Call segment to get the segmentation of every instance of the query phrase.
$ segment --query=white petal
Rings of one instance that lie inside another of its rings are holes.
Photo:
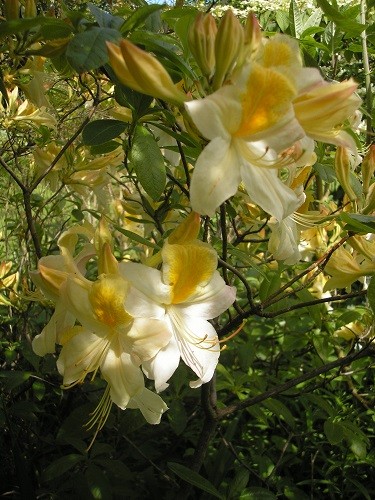
[[[133,287],[144,295],[137,294],[133,291],[129,292],[126,302],[126,309],[133,317],[144,317],[147,310],[147,316],[157,318],[162,317],[165,310],[157,305],[160,304],[169,303],[171,299],[171,287],[163,283],[160,271],[142,264],[134,263],[128,263],[120,263],[119,268],[120,274],[131,283]]]
[[[170,340],[172,334],[166,322],[162,320],[158,320],[143,318],[135,318],[130,330],[126,332],[123,338],[123,343],[131,347],[129,351],[137,356],[141,361],[145,361],[155,356],[159,350],[166,346]]]
[[[241,105],[238,99],[238,94],[235,99],[233,94],[239,92],[238,88],[233,86],[226,86],[213,94],[203,99],[196,99],[184,104],[195,125],[206,139],[211,140],[217,137],[221,137],[229,140],[230,130],[236,130],[241,119]]]
[[[275,222],[270,221],[269,225],[272,231],[268,246],[269,251],[273,253],[274,259],[283,261],[288,265],[292,265],[298,262],[301,257],[298,246],[299,242],[299,237],[296,224],[291,217],[287,217],[286,219],[280,222],[274,221]]]
[[[75,327],[76,331],[80,332],[66,342],[61,351],[57,364],[58,371],[63,377],[63,381],[64,385],[69,385],[79,380],[83,381],[84,377],[89,373],[97,370],[100,365],[103,355],[109,346],[109,342],[107,338],[98,336],[94,334],[82,327]]]
[[[128,404],[128,408],[139,408],[147,422],[151,424],[159,424],[161,419],[162,414],[168,409],[167,405],[163,401],[160,396],[157,395],[148,389],[144,388],[142,392],[131,398]]]
[[[47,325],[43,328],[42,332],[33,339],[32,343],[32,347],[35,353],[40,356],[44,356],[46,354],[55,352],[55,344],[59,342],[59,333],[75,324],[75,317],[70,313],[60,301],[58,301],[54,312]]]
[[[167,346],[160,350],[156,356],[150,361],[143,363],[142,367],[146,377],[155,381],[155,388],[157,392],[161,392],[167,388],[169,384],[167,382],[178,367],[180,358],[180,352],[174,334]]]
[[[240,164],[241,160],[237,155],[236,149],[231,147],[231,143],[229,139],[224,139],[217,137],[210,142],[204,149],[198,158],[193,173],[190,191],[191,195],[191,204],[194,211],[206,215],[212,216],[217,208],[226,200],[235,194],[241,180],[240,173]]]
[[[86,280],[84,281],[78,278],[68,277],[66,282],[61,286],[61,298],[65,303],[67,307],[83,326],[96,333],[107,331],[110,329],[103,323],[98,321],[94,315],[93,307],[90,301],[89,294],[92,284]]]
[[[170,307],[169,314],[182,359],[195,373],[200,379],[190,383],[191,387],[195,388],[211,380],[219,359],[220,351],[217,334],[213,326],[207,321],[203,319],[186,316],[179,310],[175,307]]]
[[[101,371],[103,378],[107,381],[110,386],[110,392],[112,401],[122,409],[126,408],[130,398],[138,394],[144,387],[144,379],[140,368],[134,362],[131,356],[123,351],[113,342],[101,366]]]
[[[194,296],[190,297],[188,301],[180,306],[176,305],[175,307],[180,307],[186,315],[193,317],[199,317],[203,319],[212,319],[218,316],[232,305],[236,296],[236,289],[225,284],[224,280],[216,270],[211,281],[205,286],[200,288]]]
[[[253,202],[257,204],[266,212],[275,217],[279,221],[291,214],[300,206],[300,199],[295,192],[280,180],[276,169],[270,169],[246,164],[241,169],[242,178],[246,187],[248,193]]]

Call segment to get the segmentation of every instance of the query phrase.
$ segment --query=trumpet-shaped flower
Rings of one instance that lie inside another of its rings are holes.
[[[146,414],[149,407],[155,407],[155,398],[145,391],[143,374],[140,368],[141,363],[154,357],[158,351],[168,344],[171,334],[164,322],[153,318],[154,308],[152,302],[147,309],[145,301],[142,317],[136,318],[132,317],[124,306],[130,284],[118,274],[103,274],[96,282],[69,277],[64,284],[61,292],[67,308],[81,324],[65,331],[61,339],[62,349],[57,364],[59,371],[63,376],[63,383],[67,388],[83,381],[88,373],[93,373],[93,377],[100,368],[102,377],[109,383],[111,401],[124,410],[130,401],[133,407],[143,408]],[[159,417],[166,407],[160,397],[156,406]]]
[[[336,288],[346,288],[363,276],[370,275],[375,273],[375,262],[372,261],[361,256],[356,257],[343,247],[339,247],[333,254],[325,267],[325,271],[332,276],[331,277],[326,284],[323,291],[335,289]]]
[[[75,318],[72,314],[61,301],[60,289],[70,275],[82,278],[85,272],[85,265],[95,254],[95,249],[91,243],[87,243],[76,256],[74,253],[79,233],[90,240],[94,235],[93,229],[87,225],[74,226],[63,233],[57,242],[60,249],[60,254],[43,257],[39,260],[37,271],[30,272],[30,276],[35,284],[39,287],[47,299],[55,303],[55,310],[48,324],[43,328],[42,332],[33,339],[32,345],[34,352],[40,356],[55,352],[55,344],[60,342],[59,337],[61,332],[70,327],[74,324]]]
[[[217,364],[220,350],[216,331],[208,321],[225,311],[235,300],[235,289],[226,285],[217,271],[217,254],[209,245],[196,241],[185,244],[165,244],[162,251],[162,271],[139,264],[129,263],[123,265],[121,272],[132,284],[132,292],[128,297],[126,308],[134,317],[142,317],[144,306],[151,299],[155,305],[155,316],[165,321],[172,334],[169,343],[157,353],[155,357],[143,363],[143,369],[148,377],[155,380],[156,391],[162,391],[168,386],[167,382],[178,366],[180,358],[193,370],[198,377],[196,381],[190,383],[191,387],[198,387],[211,379]]]
[[[361,104],[361,100],[355,93],[357,85],[352,79],[342,82],[334,82],[330,83],[323,80],[318,70],[310,69],[311,80],[305,88],[300,90],[298,96],[293,103],[294,111],[299,122],[303,128],[307,136],[315,140],[344,147],[356,151],[355,143],[352,137],[345,129],[344,124],[356,111]]]
[[[185,105],[193,121],[203,136],[210,141],[198,158],[192,178],[191,189],[191,202],[193,209],[199,213],[212,216],[216,208],[227,199],[236,193],[238,185],[243,181],[251,199],[268,213],[280,220],[296,209],[297,198],[294,192],[279,179],[278,167],[288,165],[277,155],[305,136],[303,130],[294,116],[292,101],[297,95],[297,91],[292,81],[280,71],[271,67],[265,67],[257,63],[244,66],[236,84],[224,86],[214,93],[203,99],[189,102]]]

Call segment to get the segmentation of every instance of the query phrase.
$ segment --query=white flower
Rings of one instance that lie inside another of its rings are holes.
[[[160,416],[166,407],[163,401],[157,396],[153,397],[145,390],[144,379],[140,366],[142,362],[150,359],[169,342],[171,334],[164,322],[149,317],[149,312],[153,312],[153,306],[144,310],[141,318],[133,318],[124,307],[129,286],[126,280],[120,276],[115,275],[103,275],[95,282],[69,277],[62,287],[61,294],[68,309],[81,324],[65,331],[60,340],[63,347],[57,363],[58,369],[63,376],[63,383],[67,388],[83,381],[88,373],[93,373],[93,378],[98,370],[109,385],[111,400],[122,409],[126,408],[130,402],[131,407],[137,407],[152,420],[155,413]]]
[[[199,213],[212,216],[216,208],[227,199],[236,193],[238,185],[243,181],[251,199],[268,213],[280,221],[296,209],[296,200],[294,192],[279,179],[278,168],[288,165],[278,155],[304,137],[305,133],[295,116],[292,101],[298,95],[294,75],[301,65],[298,51],[294,53],[295,48],[285,36],[282,43],[270,40],[262,50],[257,61],[245,65],[234,84],[227,85],[205,98],[184,103],[193,121],[203,136],[210,141],[197,160],[191,183],[191,202],[193,209]],[[279,51],[279,61],[274,56],[276,42],[278,47],[282,46],[284,50]]]
[[[142,365],[147,376],[155,380],[156,391],[162,391],[168,386],[167,382],[178,366],[180,358],[193,370],[198,377],[196,381],[190,383],[190,387],[198,387],[211,379],[217,364],[220,350],[216,331],[208,320],[216,317],[227,309],[235,299],[235,289],[226,285],[217,271],[217,254],[209,245],[195,241],[185,245],[165,243],[162,252],[163,266],[161,271],[140,264],[128,263],[121,267],[122,274],[132,283],[133,287],[126,302],[126,309],[135,317],[141,317],[150,300],[154,301],[154,317],[164,319],[172,334],[169,343],[157,353],[155,357]]]

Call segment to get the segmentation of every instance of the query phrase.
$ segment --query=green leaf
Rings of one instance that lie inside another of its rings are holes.
[[[126,20],[121,29],[121,33],[126,35],[129,31],[133,30],[139,26],[153,13],[163,8],[163,5],[159,4],[154,4],[152,5],[147,5],[136,9],[132,15]]]
[[[283,10],[277,10],[276,15],[276,21],[282,32],[285,32],[289,26],[290,22],[288,14]]]
[[[109,153],[117,149],[117,148],[122,145],[117,141],[111,140],[107,142],[106,142],[96,145],[91,146],[90,148],[90,152],[92,155],[105,154]]]
[[[149,246],[149,247],[160,250],[160,248],[155,244],[145,238],[144,238],[136,233],[134,233],[119,226],[115,225],[116,230],[120,232],[129,238],[130,240],[135,241],[143,245]]]
[[[31,372],[17,371],[0,371],[0,376],[3,380],[2,382],[4,386],[8,391],[12,390],[28,380],[32,374]]]
[[[124,23],[124,19],[118,16],[114,16],[103,10],[99,8],[90,2],[88,4],[88,8],[90,12],[97,22],[100,27],[105,28],[112,28],[118,31]]]
[[[82,139],[84,144],[90,146],[96,146],[107,143],[112,140],[116,138],[124,132],[127,126],[127,124],[119,120],[107,119],[101,120],[95,120],[89,123],[84,129],[82,133]]]
[[[282,417],[289,426],[293,429],[295,428],[295,419],[290,411],[281,401],[274,399],[270,398],[262,402],[262,405],[270,411],[277,417]]]
[[[344,229],[348,231],[352,231],[356,233],[375,233],[375,216],[358,214],[349,214],[344,212],[340,214],[339,219],[340,220],[346,223]]]
[[[172,462],[168,462],[168,467],[179,477],[190,484],[208,493],[217,498],[223,499],[224,498],[209,481],[199,474],[184,466],[180,464]]]
[[[32,30],[41,26],[50,27],[48,28],[52,29],[56,28],[57,33],[62,31],[68,35],[72,30],[67,23],[59,19],[55,19],[50,17],[38,16],[34,18],[19,19],[0,23],[0,37],[7,36],[12,34],[19,33]]]
[[[291,35],[296,38],[299,38],[303,31],[303,26],[301,13],[300,9],[297,4],[296,0],[292,0],[290,1],[289,12],[289,20]]]
[[[328,440],[331,445],[337,445],[343,441],[344,437],[345,437],[343,428],[340,422],[329,418],[324,423],[324,432]]]
[[[47,468],[43,471],[42,475],[43,481],[50,481],[62,475],[71,469],[77,464],[85,459],[84,455],[76,454],[70,454],[59,458],[47,466]]]
[[[240,468],[236,473],[235,477],[230,483],[230,485],[227,498],[232,499],[238,498],[248,483],[250,474],[248,470],[244,468]]]
[[[370,306],[374,314],[375,314],[375,276],[373,275],[368,286],[367,293],[367,298]]]
[[[359,36],[366,27],[365,25],[358,23],[352,19],[346,17],[342,14],[336,9],[326,0],[317,0],[317,5],[323,10],[324,14],[340,28],[348,36]]]
[[[87,469],[85,475],[92,497],[90,498],[97,500],[112,500],[112,495],[111,486],[109,480],[102,469],[93,464],[90,464]]]
[[[187,421],[187,416],[185,408],[183,402],[179,399],[175,399],[169,405],[169,409],[168,414],[169,422],[173,431],[174,431],[176,435],[180,435],[186,427]]]
[[[251,487],[249,488],[248,488],[243,492],[239,498],[239,500],[276,500],[277,497],[271,492],[268,490],[264,488],[258,487]]]
[[[166,182],[166,173],[163,156],[157,143],[151,132],[146,128],[142,126],[137,126],[134,133],[130,155],[130,160],[139,181],[146,192],[154,201],[158,200],[163,192]]]
[[[55,23],[52,24],[50,23],[41,26],[40,33],[41,37],[45,40],[51,40],[62,39],[70,36],[73,32],[73,28],[66,23],[60,21],[59,24]]]
[[[94,27],[86,31],[78,34],[68,43],[66,54],[67,60],[74,69],[79,72],[83,72],[98,68],[107,63],[109,59],[105,41],[117,42],[121,36],[117,29]]]
[[[138,92],[132,89],[126,87],[120,84],[115,86],[115,91],[114,96],[116,101],[122,106],[131,108],[133,113],[133,120],[136,121],[144,115],[149,112],[150,108],[153,98],[144,94]]]

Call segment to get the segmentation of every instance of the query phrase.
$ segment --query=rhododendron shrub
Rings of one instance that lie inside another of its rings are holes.
[[[0,287],[2,374],[1,445],[6,459],[0,482],[4,495],[57,498],[200,498],[208,494],[220,498],[372,498],[375,489],[370,479],[375,464],[370,445],[373,434],[373,322],[375,307],[375,226],[373,97],[370,77],[374,51],[372,2],[362,0],[345,5],[319,0],[312,5],[291,0],[287,6],[249,11],[245,5],[168,5],[111,2],[105,5],[5,0],[0,8],[0,192],[3,205],[0,229]]]

